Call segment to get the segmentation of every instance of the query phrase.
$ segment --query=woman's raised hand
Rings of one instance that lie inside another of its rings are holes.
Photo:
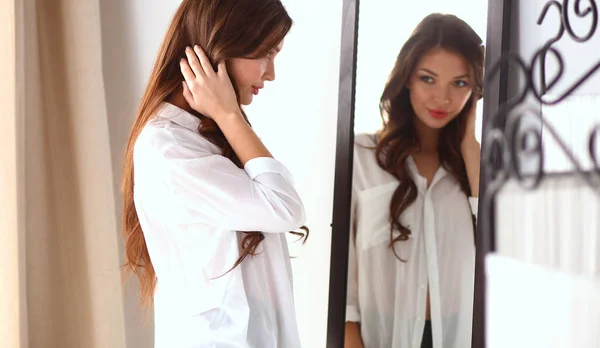
[[[226,70],[226,63],[223,61],[218,64],[218,71],[215,72],[207,56],[200,46],[196,45],[193,49],[189,47],[186,48],[186,53],[187,59],[182,59],[180,63],[181,71],[185,80],[183,83],[183,95],[190,107],[203,115],[218,121],[220,117],[224,117],[228,115],[240,113],[240,109],[233,86]]]

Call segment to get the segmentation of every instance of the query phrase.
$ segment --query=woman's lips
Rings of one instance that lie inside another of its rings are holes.
[[[448,112],[443,110],[428,109],[429,112],[431,116],[437,119],[442,119],[448,116]]]
[[[263,88],[262,86],[252,86],[253,92],[254,95],[258,95],[259,91],[259,90]]]

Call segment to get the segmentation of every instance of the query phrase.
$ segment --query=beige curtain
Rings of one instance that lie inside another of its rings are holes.
[[[0,53],[0,100],[3,110],[0,120],[0,310],[0,348],[28,347],[37,348],[125,347],[125,330],[119,256],[119,231],[117,222],[105,97],[104,93],[99,0],[0,0],[0,40],[3,44]]]

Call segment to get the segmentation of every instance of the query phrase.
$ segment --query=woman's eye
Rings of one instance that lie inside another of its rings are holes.
[[[420,76],[420,80],[426,83],[431,83],[433,82],[433,78],[429,76]]]
[[[468,86],[468,83],[465,81],[462,80],[458,80],[454,82],[455,86],[460,88]]]

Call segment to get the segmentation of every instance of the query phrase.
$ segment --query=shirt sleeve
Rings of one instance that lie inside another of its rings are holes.
[[[478,197],[470,197],[468,198],[470,207],[472,213],[475,217],[475,221],[477,222],[478,210]]]
[[[360,322],[360,313],[358,299],[358,264],[356,254],[356,198],[355,189],[352,193],[350,230],[349,257],[347,287],[347,296],[346,315],[345,317],[347,322]]]
[[[300,198],[294,187],[292,176],[283,164],[272,158],[255,158],[247,162],[244,169],[239,168],[230,160],[223,156],[190,149],[184,146],[178,145],[172,147],[164,154],[168,168],[168,179],[170,189],[187,211],[186,218],[188,223],[203,223],[220,228],[239,231],[285,232],[296,229],[303,225],[305,220],[305,211]]]

